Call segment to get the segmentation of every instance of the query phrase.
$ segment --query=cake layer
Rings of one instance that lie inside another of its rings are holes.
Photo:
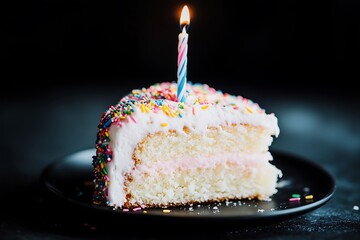
[[[125,207],[150,206],[177,205],[229,199],[256,198],[262,200],[269,200],[271,195],[276,193],[276,183],[282,172],[269,163],[270,153],[260,154],[226,154],[224,151],[223,154],[195,158],[175,159],[170,165],[167,161],[163,166],[160,161],[157,165],[140,165],[133,170],[128,176]]]
[[[227,154],[238,154],[239,152],[250,153],[261,153],[267,151],[272,142],[273,138],[267,129],[259,126],[252,126],[240,124],[234,124],[230,126],[224,126],[210,127],[203,133],[197,133],[190,131],[186,127],[180,132],[174,131],[158,132],[154,134],[150,134],[143,139],[137,146],[134,153],[134,159],[142,164],[155,164],[159,162],[173,161],[175,159],[196,158],[200,156],[214,156],[220,153]]]

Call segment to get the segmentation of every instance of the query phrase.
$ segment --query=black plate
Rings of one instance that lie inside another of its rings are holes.
[[[330,200],[334,193],[335,189],[335,182],[333,177],[324,169],[320,166],[308,160],[282,152],[272,151],[274,158],[272,163],[282,170],[283,176],[279,182],[278,191],[273,197],[271,201],[248,200],[234,201],[178,207],[172,207],[167,209],[159,208],[150,208],[137,211],[124,211],[120,209],[116,210],[109,207],[92,205],[92,180],[93,176],[92,157],[95,153],[95,149],[86,149],[69,155],[62,158],[47,167],[42,173],[41,180],[47,190],[57,197],[75,205],[77,207],[82,207],[87,212],[95,211],[97,218],[102,214],[119,219],[133,220],[137,222],[146,219],[154,219],[157,224],[162,223],[171,223],[175,221],[184,221],[188,224],[191,223],[212,222],[216,223],[235,222],[238,224],[246,224],[271,222],[301,215],[320,207]],[[300,194],[300,200],[294,201],[290,200],[293,194]],[[313,195],[313,199],[305,199],[309,195]]]

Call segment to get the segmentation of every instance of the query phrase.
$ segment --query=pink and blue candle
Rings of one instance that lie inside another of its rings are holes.
[[[185,102],[186,98],[186,93],[187,71],[187,60],[188,44],[188,40],[187,27],[188,27],[190,23],[190,19],[188,7],[185,5],[182,11],[180,21],[180,28],[182,28],[182,32],[179,34],[178,49],[178,56],[177,63],[178,67],[177,72],[177,98],[179,102]]]

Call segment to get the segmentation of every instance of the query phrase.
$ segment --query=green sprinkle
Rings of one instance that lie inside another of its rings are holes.
[[[300,198],[302,196],[299,194],[292,194],[292,197],[295,198]]]

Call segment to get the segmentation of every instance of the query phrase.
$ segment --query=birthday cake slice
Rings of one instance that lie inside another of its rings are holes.
[[[278,121],[273,113],[269,114],[257,104],[246,98],[223,93],[204,84],[186,83],[187,94],[185,102],[179,102],[176,97],[177,83],[164,82],[142,89],[134,90],[115,105],[109,107],[102,115],[98,129],[96,144],[96,154],[93,158],[95,191],[93,196],[94,204],[106,205],[117,208],[158,207],[241,199],[271,200],[271,196],[277,192],[276,185],[283,172],[271,163],[273,159],[269,149],[274,137],[279,135]]]

